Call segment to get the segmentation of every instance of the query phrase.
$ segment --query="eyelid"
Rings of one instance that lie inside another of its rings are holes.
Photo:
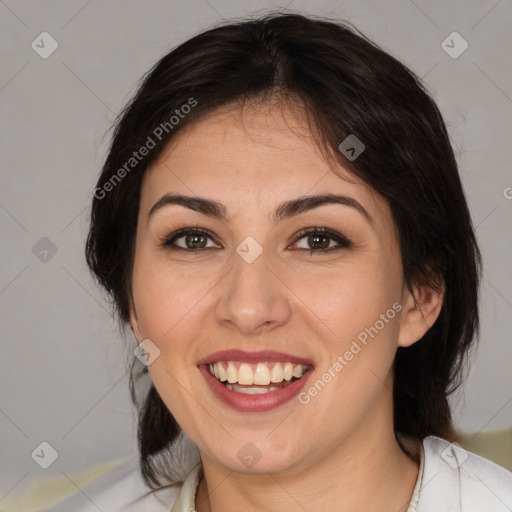
[[[308,227],[300,230],[293,238],[292,245],[296,244],[300,240],[309,235],[318,235],[325,236],[335,241],[338,245],[327,249],[295,249],[301,251],[309,251],[311,255],[315,253],[323,254],[332,252],[341,249],[347,249],[352,247],[352,242],[346,236],[339,232],[323,226],[324,227]],[[190,252],[202,252],[208,249],[212,249],[212,247],[207,247],[195,249],[186,248],[174,245],[175,241],[190,234],[197,234],[204,235],[211,239],[215,244],[220,245],[216,239],[216,237],[209,229],[196,227],[185,227],[172,232],[159,238],[159,245],[170,250]]]
[[[311,227],[300,230],[294,237],[293,244],[297,243],[300,240],[308,235],[316,235],[314,234],[325,236],[337,242],[339,246],[328,249],[321,250],[307,249],[300,249],[303,250],[308,250],[312,253],[314,252],[321,253],[327,253],[333,250],[341,248],[348,248],[352,247],[352,242],[343,234],[325,227]]]
[[[165,247],[171,247],[178,250],[182,249],[186,251],[193,251],[193,249],[185,249],[181,247],[173,245],[173,242],[180,238],[189,234],[202,234],[207,236],[213,240],[217,245],[221,245],[216,241],[216,236],[209,230],[205,228],[193,227],[185,227],[159,237],[159,245]]]

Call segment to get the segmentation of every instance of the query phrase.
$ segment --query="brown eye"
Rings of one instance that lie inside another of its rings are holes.
[[[207,230],[203,229],[189,229],[185,228],[164,237],[161,241],[160,245],[173,250],[183,250],[187,251],[198,250],[202,250],[212,248],[207,246],[208,238],[213,239],[213,234]],[[184,240],[179,244],[175,243],[179,240]]]
[[[182,237],[180,237],[185,239],[185,244],[187,248],[193,249],[202,248],[206,247],[207,242],[206,241],[206,236],[202,234],[189,234]]]
[[[316,253],[326,253],[338,249],[351,247],[351,242],[343,235],[327,228],[306,228],[299,233],[295,238],[294,245],[300,240],[305,239],[308,247],[299,248],[302,250],[309,250],[311,254]],[[167,248],[171,250],[198,251],[214,248],[219,248],[214,242],[214,246],[208,246],[208,239],[214,241],[214,235],[208,230],[201,228],[184,228],[162,238],[159,245]],[[331,241],[337,242],[337,246],[331,247]]]
[[[342,248],[348,248],[351,246],[351,242],[343,235],[334,231],[332,231],[327,228],[306,228],[297,235],[295,239],[295,244],[300,240],[305,239],[307,246],[300,249],[309,250],[312,255],[313,252],[320,253],[331,252],[332,250],[336,250]],[[332,241],[337,242],[338,246],[330,247]]]

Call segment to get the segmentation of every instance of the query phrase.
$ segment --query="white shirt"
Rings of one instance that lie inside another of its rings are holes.
[[[423,439],[420,454],[420,469],[408,512],[512,512],[512,473],[489,460],[467,451],[443,439],[433,436]],[[98,512],[98,509],[104,512],[194,512],[196,490],[202,475],[202,467],[196,446],[183,469],[184,480],[173,486],[153,492],[144,483],[139,471],[137,456],[130,457],[113,469],[107,472],[58,503],[39,512]]]

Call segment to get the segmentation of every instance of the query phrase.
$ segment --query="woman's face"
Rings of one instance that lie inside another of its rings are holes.
[[[304,120],[298,121],[288,110],[261,105],[221,111],[181,130],[155,164],[145,174],[141,193],[133,277],[132,329],[138,341],[149,340],[148,352],[158,346],[159,354],[148,367],[152,381],[169,410],[200,451],[204,461],[240,472],[298,472],[381,431],[392,428],[392,376],[390,371],[397,346],[411,344],[424,333],[406,322],[411,296],[403,290],[402,271],[398,242],[387,202],[346,169],[329,167],[308,133]],[[285,364],[299,360],[308,361],[309,372],[289,385],[263,394],[247,394],[228,389],[212,376],[203,362],[232,360],[237,369],[245,359],[239,355],[210,356],[222,350],[241,350],[254,356],[239,372],[231,370],[231,379],[259,378],[280,381],[294,367]],[[218,203],[226,218],[217,217],[212,207],[202,212],[171,202],[152,208],[166,195],[184,195]],[[282,208],[282,204],[306,197],[328,195],[348,197],[336,203],[314,202],[295,208]],[[181,228],[209,230],[211,237],[202,233],[182,234],[167,246],[161,243]],[[329,234],[307,235],[296,235],[314,228],[328,228]],[[266,349],[283,355],[253,355]],[[284,375],[274,368],[279,360]]]

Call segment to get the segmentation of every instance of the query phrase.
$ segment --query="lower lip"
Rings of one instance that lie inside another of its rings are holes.
[[[290,400],[300,392],[313,370],[309,369],[302,378],[296,380],[292,383],[278,390],[269,392],[262,394],[249,395],[230,390],[218,381],[209,371],[208,365],[200,365],[199,368],[209,386],[218,399],[235,410],[242,412],[262,412],[274,410]]]

